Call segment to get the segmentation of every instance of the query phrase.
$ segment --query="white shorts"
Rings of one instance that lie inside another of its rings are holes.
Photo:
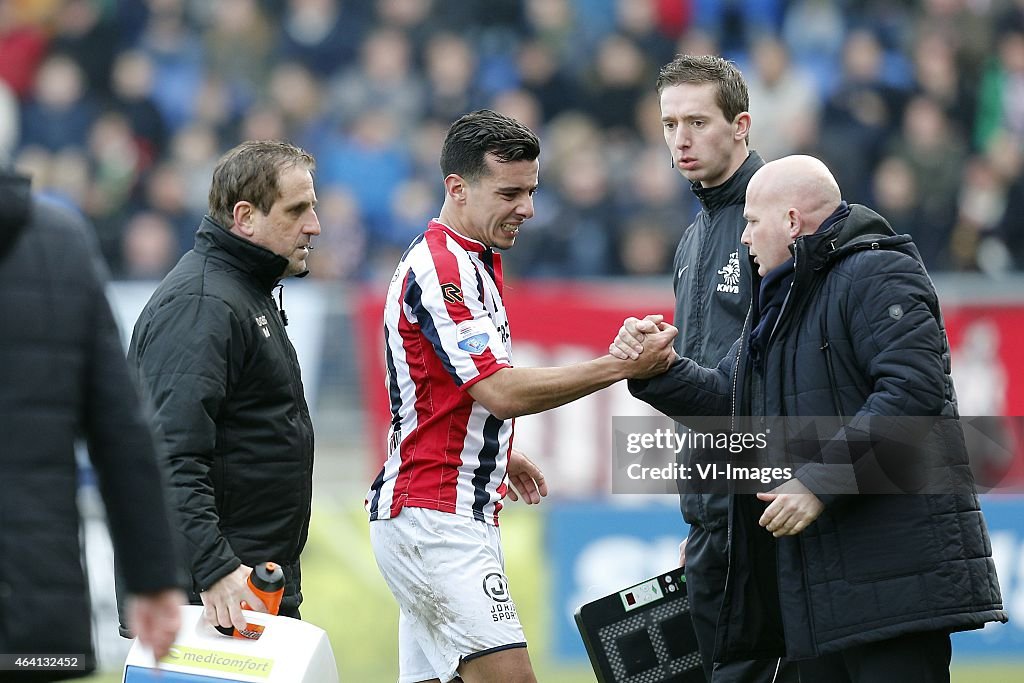
[[[411,683],[438,678],[444,683],[454,679],[461,661],[510,648],[526,647],[525,637],[507,584],[498,528],[462,515],[406,506],[396,518],[370,521],[370,538],[379,569],[400,606],[399,633],[399,683]]]

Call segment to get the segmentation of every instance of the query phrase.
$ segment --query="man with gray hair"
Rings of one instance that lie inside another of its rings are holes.
[[[287,319],[271,294],[285,276],[305,276],[312,238],[320,234],[313,183],[314,158],[306,152],[282,141],[244,142],[222,156],[213,174],[208,211],[197,232],[195,248],[184,255],[155,291],[136,324],[128,357],[153,405],[160,454],[167,474],[169,497],[184,551],[183,564],[191,578],[191,602],[205,605],[206,620],[222,627],[246,628],[240,605],[243,601],[256,611],[266,611],[262,601],[246,586],[251,567],[268,560],[280,564],[287,580],[279,613],[298,618],[301,596],[299,557],[306,540],[311,508],[313,432],[294,349],[286,331]]]

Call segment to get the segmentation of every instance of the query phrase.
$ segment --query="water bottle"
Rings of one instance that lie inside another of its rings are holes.
[[[266,607],[269,614],[277,616],[284,592],[285,580],[284,574],[280,566],[273,562],[264,562],[255,566],[248,577],[247,582],[250,590],[260,598]],[[225,635],[243,639],[259,639],[265,629],[264,625],[248,623],[242,632],[232,627],[214,627],[220,632]],[[247,602],[243,601],[241,605],[243,609],[251,609]]]

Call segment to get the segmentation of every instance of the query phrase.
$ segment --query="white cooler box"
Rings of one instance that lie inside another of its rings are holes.
[[[155,664],[151,652],[134,642],[125,663],[123,683],[200,683],[222,681],[262,683],[338,683],[336,663],[326,632],[316,626],[299,620],[248,611],[242,611],[249,623],[263,625],[264,630],[259,640],[248,640],[221,635],[204,621],[202,606],[182,606],[182,626],[168,655]]]

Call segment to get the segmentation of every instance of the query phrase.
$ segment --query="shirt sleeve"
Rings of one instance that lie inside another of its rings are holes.
[[[404,297],[404,308],[409,321],[417,324],[457,386],[464,389],[511,363],[502,335],[485,303],[483,281],[475,266],[464,252],[450,250],[445,243],[446,235],[428,233],[426,244],[428,256],[414,261],[406,278]]]

